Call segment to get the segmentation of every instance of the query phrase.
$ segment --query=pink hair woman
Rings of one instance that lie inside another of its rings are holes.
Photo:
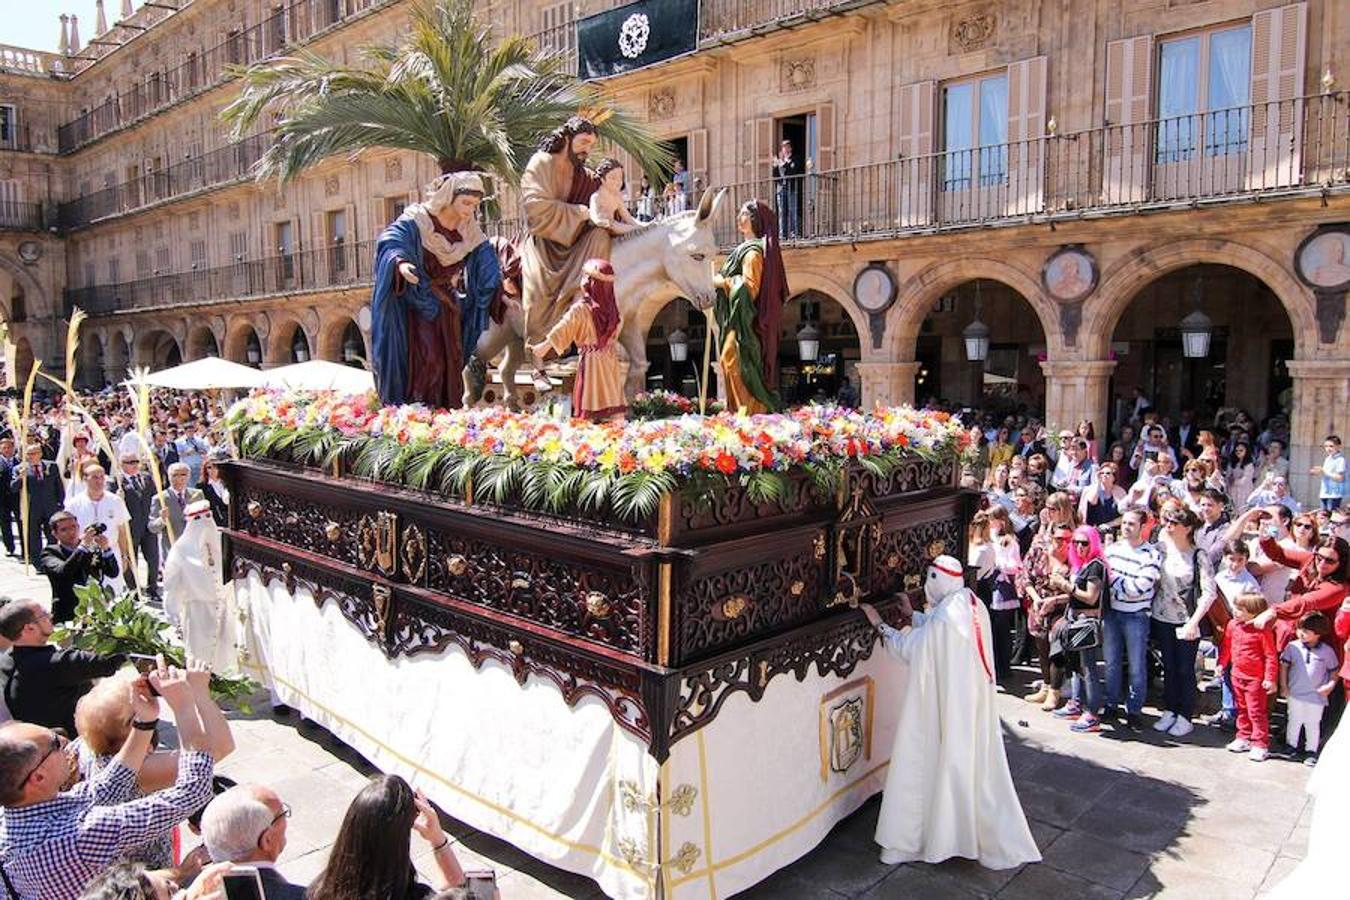
[[[1069,552],[1070,573],[1067,578],[1057,575],[1051,577],[1051,587],[1067,596],[1066,614],[1051,638],[1051,653],[1059,656],[1065,669],[1073,673],[1070,702],[1055,714],[1072,721],[1071,729],[1077,733],[1099,732],[1103,691],[1097,668],[1101,653],[1101,614],[1109,588],[1109,573],[1097,528],[1085,525],[1075,528],[1070,541]],[[1078,633],[1095,632],[1095,641],[1089,635],[1085,641]]]

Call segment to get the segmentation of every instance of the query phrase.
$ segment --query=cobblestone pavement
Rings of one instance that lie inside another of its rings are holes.
[[[1073,735],[1063,723],[1019,700],[1020,689],[999,698],[1009,758],[1018,790],[1045,862],[1000,873],[964,861],[891,867],[880,864],[872,837],[879,803],[876,798],[838,826],[815,851],[740,896],[744,898],[1016,898],[1092,900],[1156,897],[1219,900],[1257,897],[1295,865],[1305,852],[1311,808],[1304,791],[1309,769],[1277,758],[1258,764],[1221,749],[1228,736],[1201,726],[1186,743],[1160,736],[1150,728],[1129,738],[1108,729],[1099,735]],[[294,808],[280,869],[291,879],[304,884],[321,869],[346,807],[374,769],[322,729],[293,716],[277,717],[261,712],[253,716],[233,714],[238,750],[219,767],[225,775],[270,784]],[[458,822],[446,822],[465,868],[495,868],[505,900],[603,897],[594,881],[540,863],[503,842]],[[49,598],[45,579],[25,574],[17,561],[0,557],[0,594]],[[418,868],[430,873],[430,849],[414,836]]]

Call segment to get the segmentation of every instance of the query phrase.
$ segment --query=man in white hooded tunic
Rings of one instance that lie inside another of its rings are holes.
[[[222,585],[221,538],[207,501],[201,500],[188,505],[185,511],[186,522],[183,534],[174,542],[164,565],[163,590],[165,611],[182,629],[187,660],[204,662],[214,674],[233,675],[238,674],[237,621],[232,591]]]
[[[909,668],[876,834],[884,864],[920,861],[936,863],[952,857],[970,858],[991,869],[1005,869],[1041,860],[1013,784],[1002,739],[1000,720],[995,706],[991,624],[985,607],[963,584],[961,564],[951,556],[940,556],[929,566],[925,580],[926,612],[913,613],[911,627],[897,629],[885,624],[872,606],[862,604],[868,619],[881,633],[887,650]],[[903,602],[906,613],[911,612],[907,597]]]

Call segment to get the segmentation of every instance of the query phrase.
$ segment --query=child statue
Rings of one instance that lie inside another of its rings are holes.
[[[547,353],[561,354],[574,344],[578,347],[579,360],[573,392],[573,416],[599,420],[622,416],[626,410],[624,391],[627,360],[617,342],[622,323],[614,293],[614,272],[610,263],[602,259],[590,259],[584,265],[580,293],[558,322],[550,330],[543,340],[527,345],[540,367]]]

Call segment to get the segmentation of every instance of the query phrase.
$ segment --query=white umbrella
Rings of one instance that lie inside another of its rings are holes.
[[[213,356],[207,357],[150,374],[145,381],[152,387],[167,388],[181,390],[203,390],[249,388],[260,385],[263,373],[250,367]]]
[[[315,359],[272,369],[262,373],[261,386],[284,388],[303,391],[317,391],[330,390],[347,394],[360,394],[374,390],[373,374],[366,370],[319,359]]]

